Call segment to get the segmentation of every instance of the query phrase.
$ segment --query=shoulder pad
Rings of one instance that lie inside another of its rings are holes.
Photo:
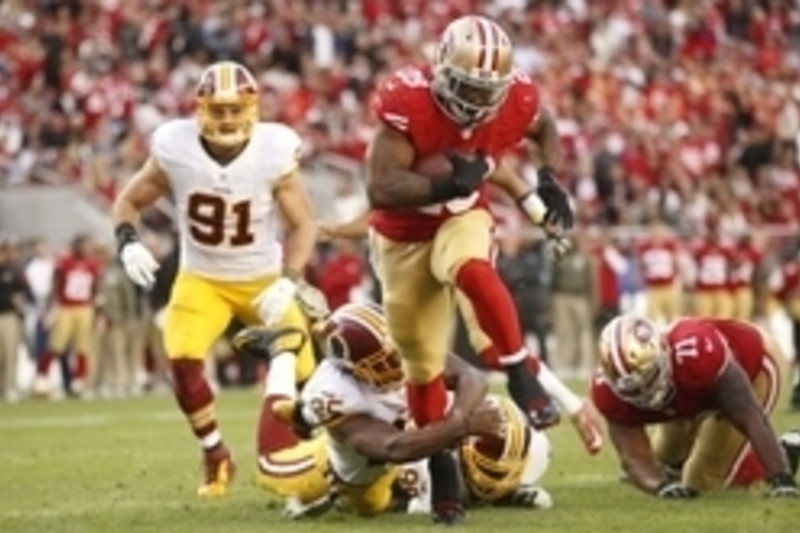
[[[199,131],[196,121],[191,119],[176,119],[164,123],[158,126],[153,132],[150,139],[150,153],[162,168],[168,168],[178,159],[185,156],[186,151],[185,146],[187,142],[192,141],[199,135]]]
[[[275,166],[281,176],[293,170],[296,165],[302,151],[302,141],[295,130],[283,124],[275,122],[263,122],[256,125],[258,137],[263,146],[263,152]]]

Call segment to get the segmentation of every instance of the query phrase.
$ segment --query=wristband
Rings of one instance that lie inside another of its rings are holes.
[[[302,278],[302,274],[298,271],[289,267],[285,267],[282,272],[283,277],[295,282]]]
[[[115,236],[117,243],[117,250],[118,255],[126,245],[132,242],[135,242],[139,240],[137,231],[131,222],[122,222],[115,227]]]
[[[534,224],[541,225],[544,221],[547,208],[539,196],[533,191],[529,191],[518,199],[518,204],[526,213]]]

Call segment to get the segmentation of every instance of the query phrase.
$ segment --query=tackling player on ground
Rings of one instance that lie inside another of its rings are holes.
[[[496,353],[490,354],[507,372],[510,395],[536,428],[555,424],[559,415],[537,379],[537,361],[526,352],[511,296],[489,261],[492,247],[492,217],[488,211],[483,182],[492,172],[493,161],[525,139],[538,147],[544,164],[539,167],[538,189],[534,192],[515,174],[517,190],[514,196],[538,224],[559,223],[569,229],[574,219],[567,195],[557,182],[555,168],[559,163],[559,142],[555,124],[540,104],[537,88],[527,75],[513,68],[511,40],[496,23],[482,17],[470,16],[454,20],[442,34],[432,66],[402,68],[386,79],[377,90],[373,108],[381,123],[367,151],[368,195],[372,209],[371,224],[376,234],[374,249],[389,331],[406,363],[410,411],[417,425],[422,427],[444,417],[446,398],[442,369],[448,348],[455,287],[470,301],[482,330],[490,337]],[[433,518],[446,524],[460,520],[464,512],[459,503],[454,462],[444,453],[431,458]],[[436,153],[446,153],[453,171],[448,178],[436,179],[413,171],[417,164]]]
[[[429,512],[429,481],[424,462],[414,462],[440,450],[456,446],[465,487],[474,502],[528,506],[550,506],[550,496],[534,485],[548,465],[549,444],[544,434],[529,428],[523,414],[505,397],[485,397],[486,385],[481,374],[453,354],[447,358],[444,375],[453,396],[446,418],[422,428],[408,427],[408,406],[403,388],[404,378],[399,354],[389,339],[382,311],[376,305],[351,303],[337,309],[328,317],[313,326],[315,340],[324,358],[298,397],[292,387],[280,386],[292,376],[284,368],[271,366],[270,372],[282,373],[283,379],[268,379],[265,394],[282,400],[261,408],[274,408],[295,432],[307,438],[316,427],[326,431],[310,440],[299,440],[278,448],[275,439],[265,438],[259,430],[258,451],[259,482],[264,488],[287,499],[286,513],[293,517],[318,514],[335,503],[340,507],[366,516],[392,509]],[[280,337],[297,335],[293,330],[255,327],[243,330],[233,339],[236,349],[269,360],[275,353],[274,344]]]
[[[705,490],[748,485],[765,478],[774,496],[800,496],[786,456],[800,453],[796,442],[794,449],[780,445],[768,420],[778,398],[780,379],[775,357],[781,357],[777,344],[767,334],[744,322],[718,319],[684,318],[663,329],[646,318],[634,315],[623,315],[611,321],[602,331],[600,341],[601,366],[592,383],[592,397],[600,413],[607,419],[609,435],[617,451],[627,478],[639,489],[663,498],[690,498]],[[644,427],[651,424],[658,424],[652,444]]]
[[[203,374],[203,362],[213,342],[222,334],[234,314],[246,323],[290,326],[304,332],[307,322],[294,300],[297,294],[311,290],[299,277],[312,253],[315,239],[315,225],[308,196],[297,168],[301,142],[293,130],[279,123],[259,123],[258,86],[251,73],[243,66],[229,61],[214,64],[203,72],[196,93],[197,119],[174,120],[161,125],[152,135],[149,159],[119,194],[112,209],[121,262],[130,278],[141,287],[151,286],[158,265],[148,250],[139,242],[136,228],[141,211],[163,196],[171,195],[175,203],[180,237],[181,269],[173,287],[165,318],[164,345],[169,358],[175,397],[202,448],[206,473],[198,494],[205,496],[223,496],[234,471],[233,460],[218,427],[212,391]],[[298,354],[296,380],[302,380],[312,373],[314,362],[310,345],[292,346]],[[284,247],[279,240],[275,217],[275,206],[283,217],[287,231]]]
[[[590,403],[578,397],[554,374],[544,362],[539,361],[539,378],[543,387],[560,408],[561,412],[566,413],[579,435],[587,451],[591,454],[599,453],[603,443],[600,417]],[[321,241],[336,239],[363,239],[368,237],[369,229],[369,211],[365,211],[357,217],[339,224],[319,223],[318,228],[318,235]],[[456,296],[456,302],[469,335],[469,340],[476,353],[480,354],[495,351],[491,345],[491,341],[480,328],[468,300],[459,292]],[[484,363],[493,370],[502,370],[496,358],[484,358]],[[556,246],[561,246],[561,243],[552,243]]]

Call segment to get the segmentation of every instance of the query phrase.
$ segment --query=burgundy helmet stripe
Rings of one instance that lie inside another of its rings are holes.
[[[484,65],[488,56],[487,52],[488,38],[487,32],[484,26],[484,20],[480,18],[475,18],[474,23],[477,28],[480,50],[477,62],[480,69],[485,69]]]
[[[623,332],[624,318],[620,317],[615,320],[615,322],[611,337],[611,345],[609,348],[611,360],[615,370],[619,377],[625,376],[629,374],[630,370],[627,365],[624,355],[624,345]]]
[[[488,22],[491,29],[492,38],[491,40],[493,44],[492,49],[491,59],[491,63],[490,67],[492,72],[495,72],[498,67],[500,59],[501,43],[502,42],[500,30],[496,24],[492,22]]]

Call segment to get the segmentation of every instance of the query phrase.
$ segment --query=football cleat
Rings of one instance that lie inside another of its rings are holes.
[[[302,329],[294,327],[277,328],[262,326],[252,326],[241,330],[232,338],[232,345],[235,351],[240,354],[246,354],[255,358],[269,361],[279,353],[286,352],[299,353],[307,340],[307,335]]]
[[[780,438],[780,443],[783,449],[789,464],[790,471],[793,477],[796,475],[800,466],[800,430],[794,430],[784,433]]]
[[[520,366],[508,370],[508,391],[510,396],[527,417],[531,426],[538,430],[544,429],[559,424],[560,418],[558,409],[537,378],[526,366]]]
[[[463,522],[465,515],[464,507],[460,503],[454,502],[439,502],[438,504],[434,504],[432,510],[432,519],[434,523],[445,525],[455,525]]]
[[[236,468],[229,450],[224,445],[220,445],[210,450],[204,451],[205,482],[199,487],[197,492],[200,497],[209,498],[216,498],[224,496],[227,492],[229,483],[233,480]]]
[[[536,509],[548,509],[553,507],[553,500],[551,495],[544,489],[538,486],[521,486],[514,491],[510,496],[508,504],[512,506]]]

